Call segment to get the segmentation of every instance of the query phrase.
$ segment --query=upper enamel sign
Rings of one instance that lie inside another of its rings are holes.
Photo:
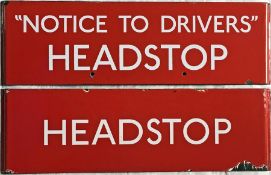
[[[102,3],[92,2],[9,2],[2,4],[2,33],[3,37],[2,44],[3,48],[2,63],[2,84],[7,85],[48,85],[52,84],[61,85],[83,84],[87,85],[104,84],[269,84],[268,36],[269,8],[268,3],[197,3],[161,2],[106,2]]]

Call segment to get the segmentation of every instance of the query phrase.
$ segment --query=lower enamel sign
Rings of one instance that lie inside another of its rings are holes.
[[[243,162],[250,164],[252,168],[260,170],[269,170],[270,166],[269,145],[269,117],[270,113],[269,106],[270,94],[269,90],[260,89],[224,90],[110,90],[85,90],[9,90],[3,91],[4,123],[3,171],[13,173],[60,173],[67,172],[72,173],[95,172],[120,172],[187,171],[218,171],[239,170]]]

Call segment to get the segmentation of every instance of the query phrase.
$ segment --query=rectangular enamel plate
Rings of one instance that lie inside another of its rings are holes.
[[[66,85],[83,84],[87,85],[98,84],[269,84],[269,73],[268,44],[269,4],[264,2],[244,3],[191,3],[169,2],[9,2],[2,4],[2,44],[3,48],[2,61],[2,82],[6,85]]]
[[[269,90],[148,90],[79,90],[4,90],[4,138],[3,171],[11,173],[54,173],[67,172],[71,173],[78,172],[116,172],[191,171],[224,171],[233,170],[237,171],[270,170],[270,158],[269,145],[270,141],[269,130],[270,125],[269,120],[270,111],[269,106],[270,94]]]

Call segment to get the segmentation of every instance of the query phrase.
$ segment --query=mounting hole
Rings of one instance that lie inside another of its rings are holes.
[[[187,74],[187,72],[182,72],[182,76],[186,76]]]
[[[91,78],[94,78],[95,73],[93,72],[91,72],[90,75]]]

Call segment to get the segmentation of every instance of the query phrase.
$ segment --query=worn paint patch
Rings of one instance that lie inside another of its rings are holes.
[[[228,170],[231,171],[268,171],[268,169],[266,165],[256,166],[251,163],[252,162],[247,161],[243,161],[243,162],[238,163],[236,166]]]

